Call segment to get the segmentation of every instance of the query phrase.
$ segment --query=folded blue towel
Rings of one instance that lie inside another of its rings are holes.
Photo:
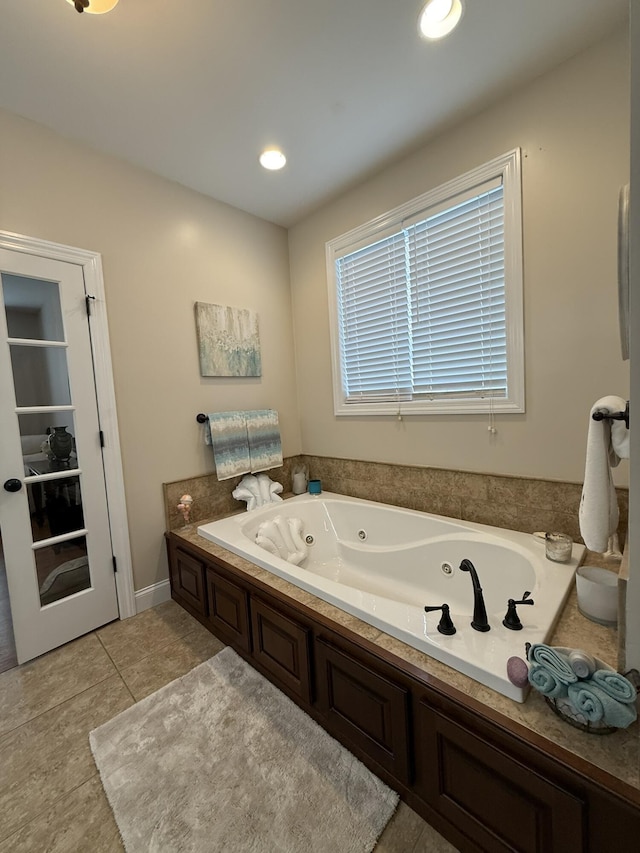
[[[554,648],[544,644],[533,644],[529,650],[528,657],[530,662],[534,662],[544,667],[551,672],[558,681],[565,685],[571,684],[577,681],[577,676],[574,672],[570,664],[568,657]]]
[[[620,702],[628,704],[636,702],[637,696],[637,692],[635,686],[624,676],[614,671],[600,669],[592,674],[591,681],[595,683],[611,697]]]
[[[589,721],[595,723],[603,720],[608,725],[618,728],[626,728],[637,718],[636,706],[617,701],[609,695],[590,679],[589,681],[582,681],[568,686],[568,697],[576,709]]]
[[[562,698],[567,696],[567,685],[558,679],[552,671],[543,665],[532,662],[529,668],[528,677],[530,684],[544,695],[553,698]]]

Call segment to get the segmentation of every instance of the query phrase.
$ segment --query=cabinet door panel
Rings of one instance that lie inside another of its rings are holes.
[[[316,642],[318,679],[317,684],[319,710],[325,715],[328,730],[349,739],[400,781],[409,783],[408,717],[409,695],[407,690],[342,650],[320,639]]]
[[[207,593],[209,609],[209,620],[223,639],[247,652],[251,651],[248,593],[241,587],[223,577],[214,570],[208,566],[206,574]]]
[[[207,611],[204,583],[204,564],[180,549],[175,549],[173,558],[170,562],[172,591],[203,616]]]
[[[581,853],[583,849],[583,802],[502,750],[454,722],[421,701],[417,710],[418,778],[417,787],[424,800],[485,850],[498,853],[516,850],[520,853],[549,853],[557,850],[566,853]]]
[[[304,626],[274,609],[258,598],[253,597],[251,601],[251,614],[254,658],[272,674],[275,678],[306,703],[311,704],[310,645],[310,631]]]

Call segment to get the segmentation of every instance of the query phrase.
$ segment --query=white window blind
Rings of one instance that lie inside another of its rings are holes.
[[[504,173],[494,174],[480,182],[471,174],[456,182],[455,193],[428,194],[384,217],[384,236],[376,238],[376,226],[370,228],[370,242],[366,241],[366,227],[329,244],[335,289],[334,367],[340,372],[336,395],[337,414],[377,413],[401,407],[403,412],[468,411],[500,410],[500,401],[504,401],[504,410],[523,411],[521,299],[515,280],[519,278],[521,292],[521,270],[507,288],[507,273],[517,253],[506,247],[505,233],[518,247],[519,229],[512,228],[513,211],[506,209]],[[518,388],[520,400],[510,393],[510,379]],[[509,322],[508,300],[512,301]]]
[[[399,232],[337,260],[340,286],[339,314],[342,366],[348,402],[364,398],[383,400],[411,394],[412,385],[410,355],[408,274],[405,233]]]
[[[411,226],[406,232],[410,274],[413,393],[432,396],[491,395],[505,397],[507,388],[504,267],[504,222],[503,189],[500,185]]]

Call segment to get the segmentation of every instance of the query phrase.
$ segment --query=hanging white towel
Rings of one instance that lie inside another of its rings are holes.
[[[611,442],[612,452],[615,456],[615,460],[611,464],[615,467],[621,459],[630,459],[630,430],[623,420],[615,420],[611,422]],[[616,411],[624,411],[626,404],[623,400],[623,404],[622,409],[616,409]],[[615,399],[621,401],[620,397]]]
[[[622,398],[615,396],[606,396],[597,401],[590,409],[586,456],[585,474],[579,513],[580,530],[585,543],[590,550],[601,553],[606,552],[609,538],[617,531],[619,516],[617,500],[611,468],[617,466],[624,453],[628,458],[628,432],[624,421],[594,420],[592,416],[596,411],[611,414],[624,411],[626,403]],[[620,427],[627,435],[621,432]],[[613,438],[615,434],[615,447]]]

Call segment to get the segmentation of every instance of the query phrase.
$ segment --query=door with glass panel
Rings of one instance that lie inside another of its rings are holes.
[[[89,322],[82,266],[0,248],[0,477],[0,566],[6,573],[17,659],[20,664],[118,617],[117,601],[93,367]]]

